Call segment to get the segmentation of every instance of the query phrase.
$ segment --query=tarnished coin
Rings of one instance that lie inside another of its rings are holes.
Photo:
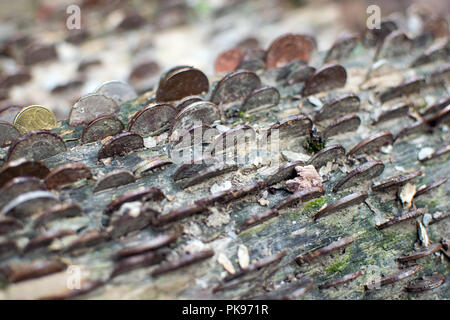
[[[348,113],[354,113],[358,111],[361,103],[360,99],[357,95],[353,94],[344,94],[333,99],[325,103],[315,117],[315,121],[321,121],[326,119],[335,118],[342,116]]]
[[[7,156],[8,161],[9,161],[21,158],[27,158],[37,160],[42,160],[66,151],[66,147],[64,141],[55,133],[45,130],[27,133],[25,134],[15,141],[9,148]]]
[[[332,123],[323,130],[323,136],[326,138],[336,135],[348,132],[356,131],[359,127],[361,123],[361,120],[358,115],[354,114],[350,114],[342,117],[338,119]]]
[[[277,122],[269,128],[267,135],[271,135],[276,129],[278,132],[278,136],[282,143],[287,142],[287,143],[294,142],[295,139],[302,136],[308,135],[310,130],[312,129],[312,122],[310,118],[303,114],[298,115],[294,115],[281,120]]]
[[[444,109],[448,106],[450,105],[450,97],[446,97],[446,98],[439,99],[436,103],[432,105],[427,107],[424,109],[419,111],[420,113],[423,117],[438,113],[439,112]]]
[[[129,122],[128,126],[128,130],[136,133],[143,136],[151,134],[152,135],[158,134],[168,129],[170,124],[176,116],[176,110],[171,104],[163,103],[159,103],[157,104],[151,104],[142,108],[142,109],[137,112]]]
[[[51,192],[38,190],[24,193],[13,199],[8,203],[4,206],[0,212],[0,216],[11,216],[16,218],[21,219],[44,212],[59,203],[57,196]]]
[[[156,101],[166,102],[179,100],[187,96],[203,94],[208,92],[209,88],[209,83],[208,79],[204,73],[196,68],[188,67],[184,68],[180,68],[168,74],[165,78],[160,81],[156,94]]]
[[[117,260],[151,251],[153,251],[168,245],[174,242],[178,239],[178,235],[174,233],[170,234],[164,234],[158,235],[150,239],[143,243],[140,243],[136,245],[128,246],[124,248],[119,250],[114,254],[114,258]]]
[[[82,216],[83,212],[80,206],[74,203],[60,203],[62,204],[57,204],[53,206],[47,210],[43,211],[39,216],[37,216],[33,223],[34,227],[45,225],[53,221],[61,219],[71,218],[75,217]]]
[[[188,96],[184,98],[176,105],[175,109],[176,107],[177,112],[179,112],[192,103],[204,100],[201,97],[197,96]]]
[[[374,122],[374,124],[376,124],[393,119],[408,115],[409,109],[409,105],[399,105],[401,106],[396,106],[385,111],[380,114]]]
[[[400,97],[404,95],[408,95],[416,93],[416,94],[420,94],[420,90],[426,85],[425,79],[422,77],[416,77],[405,81],[396,87],[392,87],[386,90],[379,95],[379,100],[383,103],[389,100]]]
[[[216,59],[214,64],[214,68],[216,73],[222,73],[227,72],[234,71],[236,68],[240,63],[244,55],[244,53],[241,49],[237,48],[233,48],[225,51],[219,54]]]
[[[442,274],[434,274],[436,275],[428,276],[424,276],[416,279],[410,282],[404,289],[408,292],[421,292],[438,288],[446,282],[446,276]]]
[[[128,191],[120,196],[116,199],[112,200],[108,205],[105,210],[105,214],[109,214],[118,209],[125,203],[128,202],[141,200],[142,201],[161,201],[165,198],[165,194],[159,188],[153,187],[141,187],[136,189]]]
[[[179,269],[183,267],[197,263],[210,258],[210,257],[214,256],[214,251],[210,248],[192,253],[185,254],[177,260],[167,262],[162,264],[152,271],[151,276],[155,277],[168,272]]]
[[[7,122],[3,121],[0,120],[0,147],[5,147],[9,145],[20,136],[20,133],[14,126]]]
[[[205,154],[213,156],[216,154],[234,149],[234,150],[238,149],[238,153],[240,151],[245,152],[247,148],[255,144],[256,135],[255,131],[251,126],[245,125],[241,125],[226,131],[219,135],[205,150]]]
[[[18,113],[22,110],[22,107],[18,105],[9,105],[5,107],[3,107],[0,111],[0,120],[11,124],[14,122],[14,119]]]
[[[88,179],[92,178],[92,173],[88,167],[81,163],[69,163],[60,166],[52,170],[45,179],[45,183],[48,189],[56,189],[83,179]]]
[[[358,192],[353,193],[342,198],[332,203],[321,209],[312,216],[312,218],[314,221],[320,218],[342,209],[362,203],[369,195],[365,192]]]
[[[261,70],[265,70],[266,68],[265,58],[266,54],[265,50],[261,49],[252,49],[250,50],[246,50],[244,55],[238,66],[234,69],[237,70],[247,70],[255,72]]]
[[[305,85],[302,91],[302,96],[307,96],[321,92],[343,87],[345,86],[347,79],[347,73],[344,67],[338,64],[327,64],[322,67],[315,72],[312,76],[305,81]]]
[[[292,85],[298,83],[304,82],[307,79],[312,75],[313,75],[316,70],[315,68],[307,65],[301,65],[296,68],[290,72],[286,78],[286,82],[288,85]]]
[[[105,115],[97,118],[90,122],[87,127],[85,127],[82,133],[81,140],[83,144],[101,140],[109,136],[113,136],[123,131],[124,127],[123,123],[114,115]]]
[[[311,188],[300,190],[289,196],[280,201],[274,208],[278,210],[280,210],[287,207],[291,207],[295,205],[299,202],[305,202],[323,195],[325,191],[322,187],[311,187]]]
[[[216,137],[221,133],[215,128],[210,127],[212,126],[201,124],[203,125],[194,125],[184,132],[179,135],[178,139],[174,140],[171,150],[178,150],[187,148],[192,147],[195,145],[205,144],[205,145],[213,142],[215,137]]]
[[[369,161],[359,166],[351,171],[345,176],[340,180],[336,184],[333,189],[333,192],[353,186],[361,182],[366,182],[373,178],[378,176],[382,173],[384,169],[384,165],[382,161]]]
[[[144,148],[144,144],[142,136],[136,133],[132,132],[124,132],[117,135],[112,138],[105,143],[101,148],[98,153],[98,158],[99,160],[103,158],[111,157],[119,155],[124,155],[134,150]]]
[[[45,190],[47,189],[45,185],[42,180],[35,177],[18,177],[11,180],[4,185],[0,190],[0,207],[6,204],[9,200],[14,198],[18,196],[23,193],[39,190]]]
[[[56,118],[52,111],[47,108],[43,106],[36,105],[32,105],[22,109],[16,116],[14,119],[14,125],[18,131],[22,134],[29,132],[34,131],[45,129],[51,129],[56,127]]]
[[[27,254],[31,252],[38,250],[42,252],[41,250],[46,249],[50,246],[55,239],[58,239],[75,234],[75,232],[71,230],[67,230],[61,229],[63,230],[55,230],[57,231],[52,230],[45,232],[37,236],[32,238],[27,244],[23,250],[23,253]]]
[[[329,162],[333,162],[337,159],[342,158],[345,156],[345,149],[342,145],[336,144],[338,145],[332,145],[324,148],[318,152],[312,157],[308,160],[308,164],[314,165],[313,166],[317,169],[318,169]]]
[[[130,171],[122,169],[118,169],[110,172],[98,179],[98,180],[93,190],[94,193],[107,189],[114,188],[131,183],[132,183],[136,180],[134,176]]]
[[[269,176],[264,180],[267,186],[270,186],[277,183],[294,177],[297,173],[295,169],[296,166],[303,166],[305,162],[298,160],[297,161],[293,161],[285,164],[278,168],[275,173],[274,173]]]
[[[398,30],[389,34],[378,48],[375,56],[374,60],[390,58],[397,57],[402,55],[409,54],[412,48],[413,44],[412,40],[403,32]]]
[[[396,22],[392,20],[382,20],[379,28],[367,28],[363,36],[362,40],[364,45],[368,47],[372,47],[381,44],[384,39],[392,32],[398,29],[398,26]]]
[[[390,178],[384,181],[372,186],[372,190],[375,191],[384,191],[392,188],[396,188],[400,187],[405,184],[409,181],[421,175],[422,175],[423,171],[422,170],[419,170],[412,172],[402,175]]]
[[[393,134],[389,131],[384,131],[375,134],[363,140],[356,145],[348,152],[348,156],[358,155],[364,153],[366,153],[374,151],[379,150],[380,147],[393,143],[394,139]]]
[[[267,51],[266,62],[268,70],[269,69],[281,67],[294,60],[298,59],[307,62],[310,60],[313,51],[316,47],[316,43],[313,37],[297,34],[286,34],[274,40]]]
[[[199,101],[190,104],[178,113],[172,123],[171,139],[174,140],[180,136],[184,132],[197,123],[205,124],[206,125],[210,125],[214,123],[214,121],[221,119],[221,114],[220,110],[214,103],[206,101]]]
[[[155,220],[155,218],[161,214],[159,212],[151,208],[146,208],[144,209],[139,209],[139,214],[134,214],[127,210],[123,212],[119,211],[116,211],[111,214],[109,227],[107,231],[109,236],[115,239],[134,231],[140,230],[145,228],[150,225],[150,223]]]
[[[113,100],[101,94],[91,94],[83,97],[78,100],[73,106],[70,113],[69,118],[69,126],[75,126],[84,125],[88,124],[100,116],[116,114],[119,110],[118,104]]]
[[[266,86],[254,90],[246,97],[242,105],[242,110],[246,112],[253,112],[261,109],[262,108],[267,108],[272,107],[278,105],[280,99],[280,95],[277,89],[273,87]]]
[[[430,63],[437,61],[444,60],[448,59],[449,51],[449,43],[443,43],[435,45],[434,45],[428,48],[418,57],[416,59],[412,64],[411,67],[415,67]]]
[[[137,94],[133,87],[126,82],[120,81],[114,80],[116,81],[109,81],[104,83],[98,87],[95,91],[95,93],[101,94],[115,101],[119,106],[124,103],[133,100],[137,98]]]
[[[349,57],[358,43],[359,40],[357,36],[353,35],[346,35],[336,41],[328,51],[324,60],[325,64],[332,61],[336,61],[338,62]]]
[[[175,172],[172,177],[174,181],[180,180],[194,175],[195,174],[209,167],[218,162],[218,159],[212,157],[208,157],[210,158],[191,160],[190,162],[182,164]]]
[[[140,177],[158,168],[164,168],[164,167],[173,163],[170,159],[162,155],[158,155],[160,156],[154,156],[144,160],[136,165],[133,169],[134,174],[136,177]]]
[[[35,177],[41,179],[46,177],[50,171],[44,164],[38,161],[31,159],[27,159],[23,158],[21,159],[13,160],[4,165],[0,170],[0,187],[4,186],[7,182],[17,177]]]
[[[215,87],[210,100],[224,110],[228,104],[238,102],[242,102],[252,91],[261,86],[261,80],[255,73],[250,71],[241,70],[234,72],[228,74],[219,81]]]

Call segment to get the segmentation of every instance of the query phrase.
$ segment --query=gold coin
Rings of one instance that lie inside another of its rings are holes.
[[[43,106],[37,105],[30,105],[32,106],[25,107],[18,113],[14,119],[14,125],[18,131],[22,134],[33,131],[45,129],[50,129],[56,127],[56,118],[52,111],[47,108]]]

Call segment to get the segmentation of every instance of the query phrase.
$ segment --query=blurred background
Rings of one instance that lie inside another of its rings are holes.
[[[133,85],[138,92],[143,92],[157,85],[161,73],[174,65],[192,65],[202,70],[209,76],[214,76],[214,59],[223,51],[234,47],[267,49],[271,42],[280,35],[288,32],[309,34],[317,38],[318,50],[327,50],[339,36],[346,32],[364,33],[368,15],[366,11],[369,5],[374,4],[380,6],[382,17],[388,17],[393,14],[427,18],[418,20],[419,28],[434,28],[434,33],[448,33],[448,23],[450,0],[385,0],[377,1],[355,0],[153,0],[144,1],[122,0],[14,0],[0,2],[0,119],[9,121],[22,106],[38,104],[50,107],[60,119],[67,118],[71,107],[81,96],[92,92],[100,84],[109,80],[123,80]],[[80,29],[68,30],[66,23],[75,11],[66,11],[71,5],[76,5],[80,13]]]

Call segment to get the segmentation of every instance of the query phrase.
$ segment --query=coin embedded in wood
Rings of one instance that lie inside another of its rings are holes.
[[[175,172],[172,176],[174,180],[175,181],[190,177],[214,164],[218,163],[218,159],[211,157],[208,158],[191,160],[191,161],[187,163],[183,163]]]
[[[219,81],[212,92],[210,100],[214,103],[219,106],[223,105],[227,105],[231,103],[243,101],[252,91],[261,86],[261,80],[255,73],[250,71],[240,70],[228,74]]]
[[[410,282],[404,289],[408,292],[421,292],[438,288],[446,282],[446,276],[442,274],[434,274],[436,275],[428,276],[424,276],[416,279]]]
[[[160,81],[156,94],[156,100],[162,102],[166,102],[179,100],[187,96],[203,94],[208,92],[209,88],[209,81],[205,74],[201,71],[195,68],[189,67],[180,68],[168,74],[165,78]]]
[[[253,146],[255,142],[256,136],[255,130],[251,126],[245,125],[241,125],[234,128],[228,130],[219,135],[205,150],[205,154],[214,156],[213,155],[233,149],[240,151],[245,151],[249,147]]]
[[[405,184],[409,181],[421,175],[422,175],[423,171],[422,170],[418,170],[406,174],[390,178],[384,181],[372,186],[372,190],[377,191],[383,191],[392,188],[396,188],[401,186]]]
[[[20,137],[20,133],[14,126],[9,123],[5,121],[0,121],[0,149],[9,145],[15,140]]]
[[[133,174],[129,171],[124,169],[118,169],[110,172],[99,178],[93,190],[94,193],[107,189],[114,188],[131,183],[133,183],[136,179]]]
[[[173,163],[170,159],[164,156],[160,155],[158,156],[154,156],[144,160],[136,165],[133,169],[134,174],[136,177],[140,177],[146,174],[150,171],[152,171],[158,168],[164,168],[164,167]]]
[[[97,141],[102,140],[107,137],[116,135],[123,131],[124,127],[123,123],[114,115],[105,115],[97,118],[90,122],[87,127],[84,128],[82,133],[81,140],[83,144]]]
[[[17,177],[35,177],[41,179],[46,177],[50,171],[44,164],[39,161],[34,160],[30,159],[21,158],[16,160],[11,161],[4,165],[0,170],[0,187],[4,186],[7,182]]]
[[[374,124],[376,124],[393,119],[408,115],[409,109],[409,105],[401,105],[389,109],[381,113],[374,122]]]
[[[307,65],[300,65],[295,69],[293,70],[287,75],[286,80],[287,85],[292,85],[298,83],[304,82],[305,81],[312,75],[313,75],[316,70],[315,68]]]
[[[348,156],[359,155],[359,154],[368,153],[377,150],[383,146],[390,144],[392,144],[394,139],[392,133],[389,131],[384,131],[375,134],[363,140],[356,145],[348,152]]]
[[[267,51],[266,60],[267,68],[270,69],[281,67],[294,60],[301,60],[307,62],[310,60],[313,51],[316,47],[315,39],[309,36],[298,34],[285,34],[274,40]]]
[[[46,186],[50,189],[54,189],[62,187],[68,184],[76,182],[83,179],[88,179],[92,178],[92,173],[88,167],[81,163],[69,163],[60,166],[52,170],[49,174],[45,179]]]
[[[206,101],[198,101],[190,104],[178,113],[173,121],[172,127],[171,140],[175,140],[183,133],[197,123],[201,124],[210,125],[214,123],[214,121],[221,119],[221,114],[220,110],[214,103]]]
[[[105,214],[109,214],[118,209],[125,203],[128,202],[140,200],[145,199],[143,200],[159,201],[164,200],[165,196],[161,189],[154,187],[143,187],[128,191],[123,194],[109,203],[105,210]]]
[[[136,133],[132,132],[124,132],[115,136],[106,142],[101,148],[98,153],[98,158],[99,160],[103,158],[111,157],[119,155],[119,156],[124,155],[134,150],[144,148],[144,144],[142,136]]]
[[[11,216],[17,218],[22,219],[29,216],[38,214],[43,212],[49,209],[55,205],[59,203],[57,196],[51,192],[39,190],[24,193],[13,199],[4,206],[0,212],[0,216]]]
[[[321,109],[315,117],[315,121],[321,121],[327,119],[339,117],[344,115],[348,113],[354,113],[358,111],[361,103],[360,99],[357,95],[353,94],[345,94],[337,97],[327,102],[323,105]]]
[[[128,130],[136,133],[140,135],[157,134],[167,129],[170,123],[176,115],[176,109],[170,104],[162,103],[157,104],[151,104],[143,108],[136,113],[130,121],[128,125]]]
[[[275,173],[274,173],[265,179],[265,183],[269,186],[290,178],[293,178],[296,174],[295,166],[303,166],[305,162],[298,160],[297,161],[293,161],[285,164],[278,168]]]
[[[398,30],[389,34],[378,48],[375,56],[374,60],[390,58],[394,58],[399,56],[408,54],[411,51],[413,44],[412,40],[403,32]]]
[[[336,211],[344,209],[350,206],[353,206],[359,204],[365,200],[369,195],[365,192],[358,192],[353,193],[342,198],[332,203],[321,209],[312,216],[313,221],[330,214]]]
[[[357,45],[359,40],[357,36],[351,35],[347,35],[337,40],[328,51],[324,60],[325,63],[332,61],[338,61],[343,60],[349,57]]]
[[[342,117],[338,119],[325,128],[323,132],[323,136],[326,138],[336,135],[348,132],[356,131],[359,127],[361,123],[361,120],[358,115],[354,114],[350,114]]]
[[[227,72],[234,71],[236,68],[240,63],[244,55],[244,53],[241,49],[237,48],[233,48],[225,51],[219,54],[216,59],[214,64],[214,68],[216,73],[222,73]]]
[[[404,95],[416,94],[420,94],[420,90],[425,87],[426,83],[424,77],[416,77],[409,79],[402,83],[397,86],[389,88],[382,92],[379,97],[380,102],[384,103],[384,102],[400,97]]]
[[[18,196],[23,193],[39,190],[45,190],[47,189],[44,183],[41,179],[34,177],[21,176],[12,179],[3,186],[1,187],[0,192],[0,207],[6,204],[9,200],[14,198]]]
[[[189,105],[195,102],[202,101],[204,100],[201,97],[197,96],[188,96],[184,98],[176,105],[175,109],[176,107],[177,112],[179,112]]]
[[[339,88],[344,87],[346,83],[347,79],[347,73],[344,67],[338,64],[328,64],[315,71],[315,73],[305,81],[305,84],[302,90],[302,96],[307,96],[315,94],[321,92]]]
[[[337,159],[342,158],[345,156],[345,148],[341,145],[337,144],[339,145],[332,145],[324,148],[318,152],[312,157],[308,160],[308,164],[312,165],[317,169],[321,167],[329,162],[333,162]]]
[[[23,224],[18,221],[17,219],[10,217],[0,217],[0,236],[7,234],[12,233],[16,231],[21,230],[24,228]]]
[[[303,136],[308,135],[312,127],[312,122],[310,118],[303,114],[298,115],[294,115],[281,120],[276,123],[270,127],[267,134],[270,135],[276,130],[278,131],[279,137],[282,143],[286,141],[287,142],[293,142],[294,139]]]
[[[33,131],[36,131],[44,129],[51,129],[56,127],[56,118],[51,110],[43,106],[36,105],[32,105],[22,109],[16,116],[14,119],[14,125],[17,130],[22,134]]]
[[[120,81],[114,80],[116,81],[109,81],[104,83],[95,90],[96,93],[101,94],[115,101],[119,106],[124,103],[133,100],[137,98],[137,94],[133,87],[127,83]]]
[[[246,112],[250,112],[259,110],[261,108],[272,107],[278,105],[280,99],[280,95],[277,89],[273,87],[266,86],[256,89],[249,94],[245,99],[242,105],[242,110]]]
[[[359,183],[367,181],[373,178],[378,176],[382,173],[384,169],[384,165],[382,161],[369,161],[361,165],[354,169],[345,176],[340,180],[338,182],[333,188],[333,192],[353,186]]]
[[[44,211],[38,216],[36,218],[33,223],[34,227],[45,225],[53,221],[63,219],[71,218],[75,217],[82,216],[83,212],[80,206],[74,203],[61,203],[53,206]]]
[[[7,156],[8,161],[9,161],[21,158],[27,158],[37,160],[42,160],[66,151],[66,147],[64,141],[55,133],[45,130],[26,133],[18,139],[10,146]]]
[[[78,100],[73,106],[70,113],[69,118],[69,125],[72,126],[86,125],[88,124],[100,116],[116,114],[120,109],[118,104],[112,99],[105,96],[101,94],[91,94],[83,97]]]

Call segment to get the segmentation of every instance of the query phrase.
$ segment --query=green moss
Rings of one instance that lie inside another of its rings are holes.
[[[340,259],[334,262],[331,266],[326,269],[326,272],[332,274],[330,273],[340,272],[344,270],[348,264],[350,259],[350,255],[347,254]]]
[[[327,142],[324,138],[322,141],[318,141],[314,139],[312,139],[308,137],[306,140],[306,146],[305,146],[308,151],[312,153],[315,153],[321,150],[326,147]]]
[[[327,200],[325,196],[315,199],[314,199],[306,203],[303,209],[302,213],[307,214],[319,209],[325,204],[326,200]]]

